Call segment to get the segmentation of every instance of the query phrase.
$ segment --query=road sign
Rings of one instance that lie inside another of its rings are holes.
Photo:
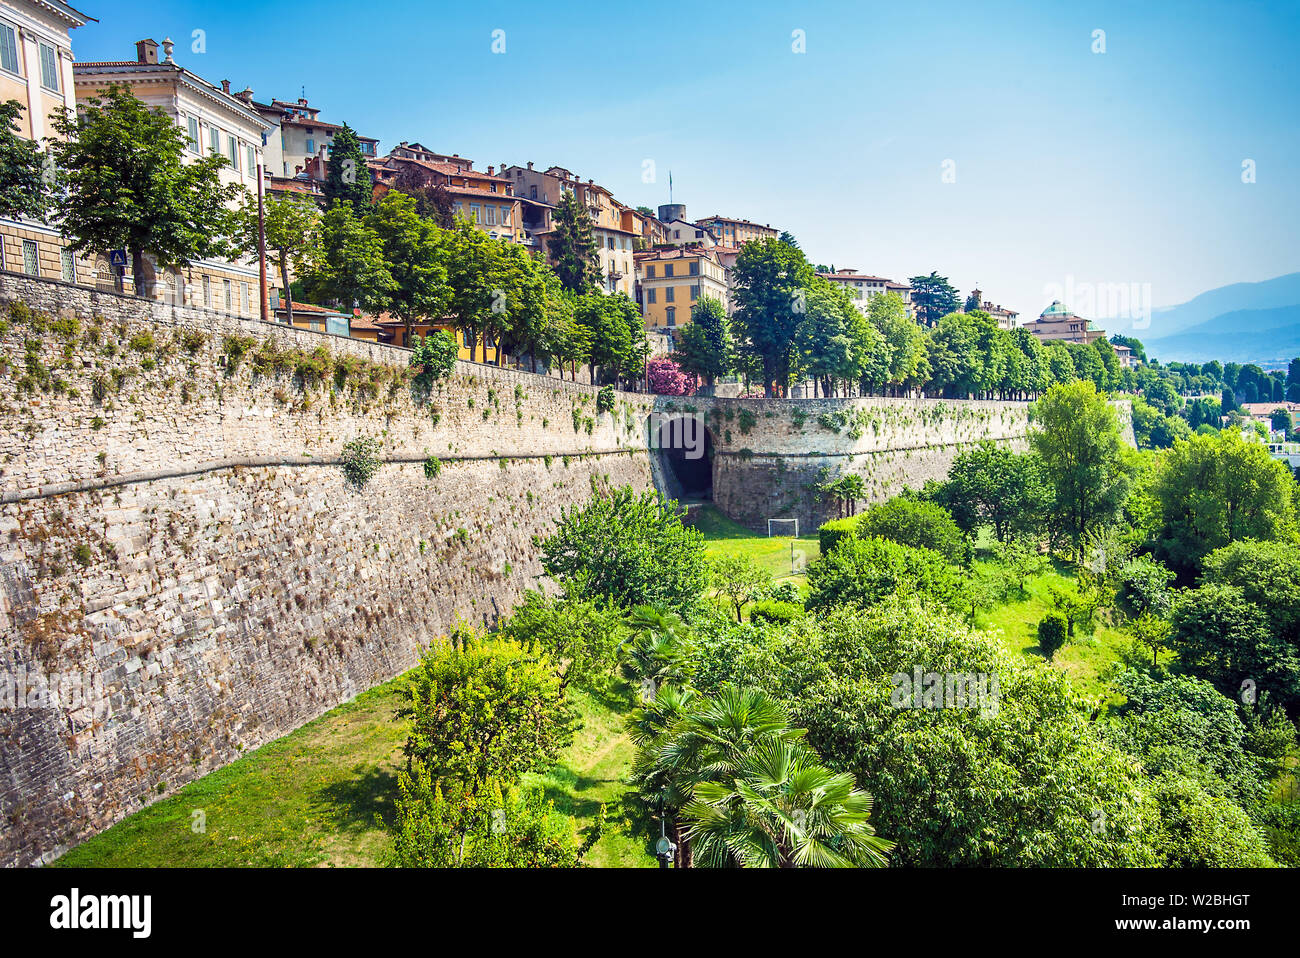
[[[112,250],[109,252],[110,264],[115,267],[125,267],[127,263],[127,258],[125,250]]]

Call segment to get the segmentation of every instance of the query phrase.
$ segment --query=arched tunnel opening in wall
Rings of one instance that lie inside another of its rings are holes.
[[[653,433],[655,446],[665,470],[676,486],[672,493],[684,501],[711,501],[713,497],[713,441],[701,417],[693,416],[672,416],[660,420]]]

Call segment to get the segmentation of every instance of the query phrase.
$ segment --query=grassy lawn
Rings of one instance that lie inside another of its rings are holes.
[[[1121,701],[1099,677],[1120,659],[1120,650],[1131,643],[1131,636],[1099,622],[1091,636],[1076,628],[1076,635],[1055,655],[1054,664],[1064,672],[1081,694],[1092,700],[1104,700],[1108,703]],[[1064,585],[1073,581],[1057,569],[1026,582],[1028,597],[980,614],[975,623],[978,628],[999,631],[1006,649],[1029,656],[1042,657],[1037,638],[1037,624],[1050,609],[1048,586],[1052,583]]]
[[[54,866],[99,867],[377,866],[390,846],[377,815],[390,821],[406,728],[394,716],[400,678],[363,694],[299,729],[182,788],[180,792],[141,811],[65,854]],[[592,823],[599,803],[608,804],[607,832],[592,850],[588,860],[602,866],[654,866],[643,838],[633,838],[621,801],[623,780],[634,750],[622,728],[622,712],[630,708],[630,699],[613,696],[601,699],[580,691],[573,693],[586,725],[558,766],[545,776],[528,776],[542,785],[558,810],[576,817],[580,829]],[[192,831],[195,810],[204,812],[206,832]]]
[[[714,506],[704,506],[699,513],[694,526],[706,537],[708,554],[711,558],[728,555],[742,555],[750,557],[759,565],[771,572],[776,582],[791,581],[803,588],[807,577],[801,572],[792,572],[792,547],[794,555],[793,568],[801,569],[821,555],[819,541],[815,528],[812,535],[803,535],[795,539],[779,536],[768,537],[764,534],[754,532],[728,518]]]

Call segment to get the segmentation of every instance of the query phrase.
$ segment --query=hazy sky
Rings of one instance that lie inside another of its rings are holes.
[[[387,148],[404,139],[489,163],[559,164],[609,187],[623,203],[654,206],[667,201],[670,169],[674,196],[693,218],[719,213],[788,228],[813,260],[897,278],[939,270],[965,293],[976,283],[993,299],[1031,317],[1048,304],[1053,286],[1130,283],[1149,288],[1154,306],[1172,305],[1213,287],[1300,271],[1300,2],[987,3],[571,3],[271,2],[156,0],[113,4],[74,3],[102,21],[73,32],[77,59],[131,59],[136,39],[173,37],[178,62],[208,79],[253,87],[259,99],[308,97],[327,121],[346,121]],[[1244,160],[1254,160],[1256,183],[1242,183]],[[504,31],[505,53],[492,53],[494,30]],[[1095,30],[1104,30],[1105,53],[1093,53]],[[195,30],[202,30],[207,52],[193,52]],[[806,53],[792,51],[801,30]]]

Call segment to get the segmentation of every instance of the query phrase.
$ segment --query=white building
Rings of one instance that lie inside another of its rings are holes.
[[[222,155],[229,163],[221,172],[222,180],[256,193],[258,166],[263,156],[263,137],[271,127],[250,103],[231,93],[229,80],[216,86],[174,62],[172,42],[164,40],[159,58],[159,44],[149,38],[136,43],[136,60],[76,63],[74,71],[77,99],[83,100],[102,95],[114,84],[125,85],[138,99],[172,117],[188,137],[188,157],[195,159],[213,153]],[[183,270],[169,269],[159,274],[150,262],[146,264],[146,278],[153,282],[152,296],[247,316],[260,315],[257,264],[201,261]],[[108,273],[107,263],[100,260],[96,270],[101,282]]]

